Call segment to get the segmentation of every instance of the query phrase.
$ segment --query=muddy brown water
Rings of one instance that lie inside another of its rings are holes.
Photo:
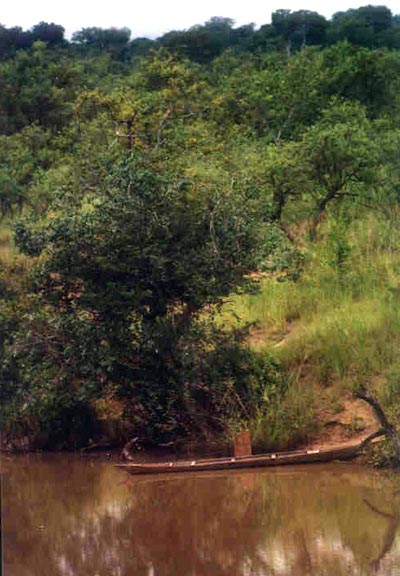
[[[341,463],[222,473],[131,478],[108,461],[72,455],[32,455],[8,459],[0,457],[3,476],[3,576],[219,576],[400,575],[400,475],[375,471],[351,464]]]

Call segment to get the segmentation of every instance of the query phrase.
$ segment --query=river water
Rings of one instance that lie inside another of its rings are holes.
[[[0,459],[3,475],[2,506],[4,576],[221,576],[400,575],[400,476],[342,463],[222,473],[133,478],[115,467],[112,462],[93,458],[55,454],[42,456],[34,455]]]

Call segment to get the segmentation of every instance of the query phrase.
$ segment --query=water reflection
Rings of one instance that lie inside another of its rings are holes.
[[[64,456],[31,457],[6,461],[3,466],[7,473],[4,482],[4,555],[6,576],[87,576],[219,576],[400,575],[400,478],[344,464],[243,472],[226,475],[131,479],[110,464]]]

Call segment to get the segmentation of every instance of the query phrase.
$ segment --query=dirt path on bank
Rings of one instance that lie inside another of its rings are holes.
[[[374,416],[373,412],[370,406],[362,400],[354,398],[350,393],[343,390],[337,383],[327,387],[305,376],[304,380],[309,380],[308,385],[314,389],[314,396],[323,407],[316,409],[316,416],[320,431],[300,448],[307,449],[333,449],[358,444],[380,427]],[[296,330],[296,322],[288,322],[283,330],[273,330],[263,327],[256,327],[251,330],[248,342],[256,349],[262,348],[266,346],[271,349],[282,348],[288,344],[288,339]],[[337,398],[332,393],[336,386]],[[328,400],[328,392],[332,394]]]
[[[327,411],[321,410],[318,413],[318,417],[321,427],[321,432],[313,439],[304,446],[308,449],[330,449],[348,446],[360,443],[364,439],[378,429],[379,425],[376,420],[370,407],[363,401],[349,397],[343,401],[341,411],[333,415]]]

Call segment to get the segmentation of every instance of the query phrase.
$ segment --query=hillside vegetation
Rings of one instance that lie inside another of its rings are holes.
[[[129,30],[84,29],[65,41],[63,27],[42,23],[28,31],[0,27],[0,264],[0,422],[3,448],[77,448],[97,441],[120,443],[135,435],[144,443],[176,445],[189,442],[222,444],[242,428],[250,427],[257,449],[290,448],[315,440],[336,422],[345,438],[364,429],[356,413],[344,422],[341,415],[358,386],[370,387],[396,421],[400,395],[400,213],[400,37],[398,19],[386,7],[367,7],[336,14],[330,21],[314,13],[277,11],[267,26],[235,28],[230,20],[218,18],[187,31],[172,32],[157,40],[131,39]]]

